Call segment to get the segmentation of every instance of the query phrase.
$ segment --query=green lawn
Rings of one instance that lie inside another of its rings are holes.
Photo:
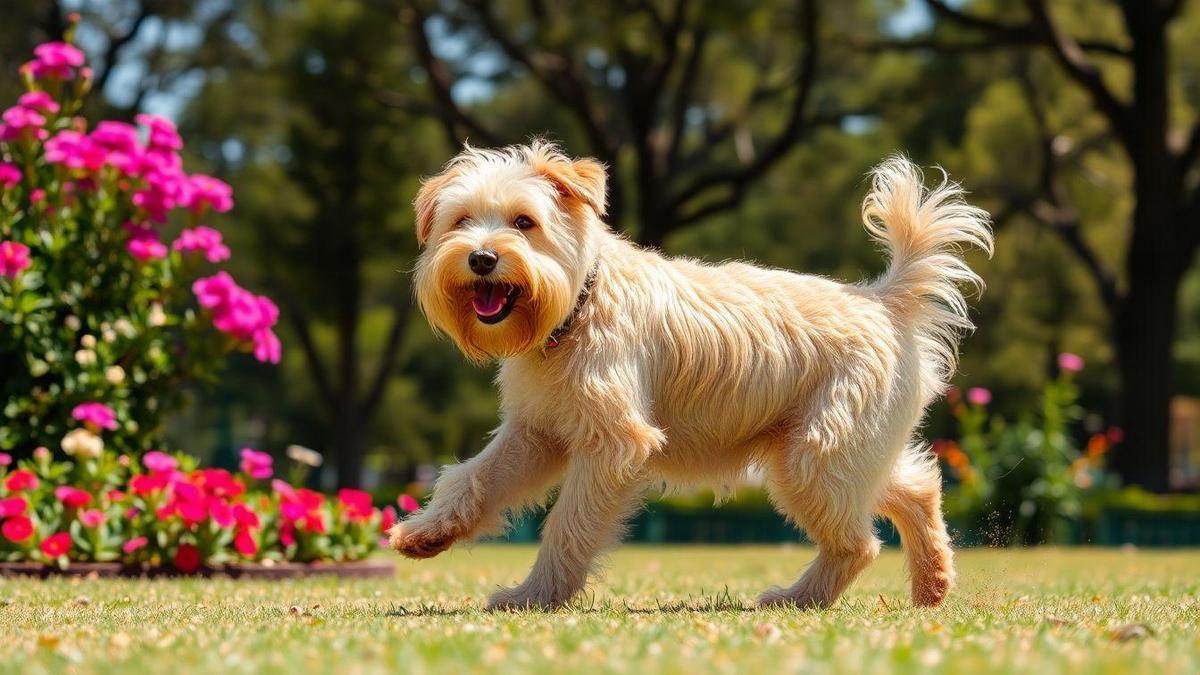
[[[727,673],[796,671],[923,672],[1032,671],[1042,673],[1153,672],[1158,674],[1200,672],[1200,552],[1090,550],[964,551],[959,556],[960,585],[943,609],[919,610],[910,608],[899,553],[885,552],[835,608],[827,611],[752,610],[749,603],[767,585],[791,582],[813,551],[799,547],[626,547],[611,557],[604,581],[571,610],[557,613],[490,614],[481,610],[482,599],[497,585],[518,581],[533,558],[534,548],[482,544],[421,563],[401,561],[393,582],[319,580],[290,582],[53,580],[0,580],[0,670],[15,672],[240,672],[261,671],[451,673],[466,667],[496,671],[575,672],[582,669],[626,672]],[[1129,624],[1145,624],[1151,633],[1143,637]]]

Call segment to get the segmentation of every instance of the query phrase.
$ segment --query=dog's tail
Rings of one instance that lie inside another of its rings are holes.
[[[974,329],[961,286],[968,286],[981,293],[984,281],[963,260],[964,247],[973,246],[992,254],[993,237],[987,212],[966,203],[960,186],[943,175],[941,183],[932,189],[925,188],[921,170],[907,158],[896,154],[872,170],[872,190],[863,204],[863,221],[868,232],[887,249],[891,259],[889,269],[871,285],[898,317],[915,332],[924,358],[933,369],[927,372],[937,380],[931,383],[938,394],[956,368],[959,342],[963,334]]]

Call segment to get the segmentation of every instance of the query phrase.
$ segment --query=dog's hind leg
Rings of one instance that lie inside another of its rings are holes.
[[[909,445],[897,462],[878,508],[879,513],[889,518],[899,531],[907,555],[914,604],[921,606],[936,606],[942,602],[954,582],[953,555],[941,508],[941,477],[936,461],[920,446]]]

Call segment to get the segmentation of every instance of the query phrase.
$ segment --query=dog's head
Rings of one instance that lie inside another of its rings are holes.
[[[536,142],[492,151],[467,148],[448,163],[443,172],[424,181],[415,201],[417,236],[423,249],[417,264],[415,282],[417,298],[432,327],[450,336],[466,356],[477,361],[514,356],[540,347],[553,330],[569,316],[594,264],[606,198],[605,167],[592,159],[571,160],[550,143]]]

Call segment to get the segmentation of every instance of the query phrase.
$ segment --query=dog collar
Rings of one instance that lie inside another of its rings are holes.
[[[598,260],[585,280],[584,285],[577,299],[573,309],[564,322],[551,332],[544,345],[544,349],[549,350],[559,346],[560,340],[570,329],[575,319],[582,309],[593,288],[599,265]]]

